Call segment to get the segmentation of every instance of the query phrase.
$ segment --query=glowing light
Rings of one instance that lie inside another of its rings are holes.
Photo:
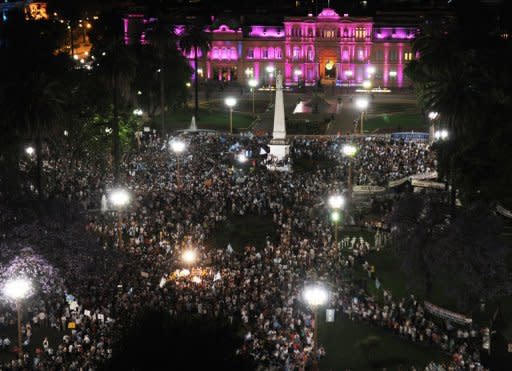
[[[302,70],[298,69],[295,69],[294,71],[294,75],[299,76],[303,75],[302,74]]]
[[[248,82],[249,86],[252,88],[253,88],[257,87],[258,83],[259,82],[255,79],[250,79]]]
[[[142,91],[138,90],[140,91],[137,91],[138,96],[139,95],[142,95]]]
[[[237,155],[237,158],[238,162],[243,163],[247,162],[248,159],[244,153],[241,153]]]
[[[237,102],[236,98],[232,97],[227,97],[225,100],[225,104],[229,107],[231,108],[235,106],[237,103]]]
[[[367,68],[367,72],[370,76],[371,75],[375,74],[376,70],[377,69],[373,66],[368,66]]]
[[[266,72],[270,74],[274,73],[275,69],[275,67],[270,65],[266,67]]]
[[[109,199],[112,204],[117,207],[122,207],[128,204],[130,200],[130,196],[128,192],[126,190],[122,189],[116,189],[111,192],[109,196]]]
[[[356,106],[359,110],[363,111],[367,109],[369,105],[369,101],[365,98],[357,98],[355,102]]]
[[[323,287],[319,285],[310,286],[305,288],[303,294],[303,298],[310,306],[315,307],[324,305],[328,299],[328,291]]]
[[[439,130],[434,133],[434,136],[436,140],[446,140],[448,138],[449,134],[447,130],[443,129],[444,130]]]
[[[35,153],[35,149],[31,146],[29,146],[25,148],[25,152],[30,156],[31,156]]]
[[[372,85],[370,81],[368,80],[366,80],[362,82],[362,84],[363,88],[367,90],[371,88]]]
[[[31,289],[31,283],[26,279],[22,278],[19,278],[8,281],[4,286],[3,291],[5,295],[12,299],[17,300],[25,298],[29,293]]]
[[[353,72],[350,70],[346,70],[344,73],[346,77],[350,77],[353,76]]]
[[[191,87],[191,83],[189,82],[188,81],[185,85],[189,88]]]
[[[186,146],[186,145],[183,141],[179,140],[172,140],[170,144],[172,151],[179,154],[180,153],[181,153],[185,150]]]
[[[66,130],[64,130],[63,134],[65,135],[63,136],[68,136],[69,134],[70,133]]]
[[[342,148],[342,152],[345,156],[352,157],[356,154],[357,150],[357,148],[353,145],[349,144],[345,144]]]
[[[397,72],[395,71],[390,71],[389,74],[390,77],[396,77],[397,76]]]
[[[333,66],[334,66],[332,62],[330,61],[328,61],[325,66],[326,70],[330,71],[331,69],[332,71]]]
[[[434,111],[430,111],[432,112],[429,112],[428,117],[430,120],[434,120],[438,117],[439,113]]]
[[[113,129],[109,127],[106,127],[105,129],[105,133],[107,134],[111,134],[113,131]]]
[[[334,209],[339,209],[343,207],[345,203],[345,199],[340,195],[333,195],[329,197],[328,202],[330,207]]]
[[[341,215],[339,211],[333,211],[331,214],[331,220],[334,222],[339,222],[341,218]]]
[[[189,265],[194,263],[195,262],[197,258],[197,254],[195,250],[188,249],[190,250],[185,250],[182,255],[182,259],[184,263],[189,264]]]
[[[76,54],[74,55],[73,56],[74,60],[79,60],[79,56]]]
[[[133,114],[137,116],[142,116],[143,114],[143,110],[141,109],[135,109],[134,111],[133,109]]]

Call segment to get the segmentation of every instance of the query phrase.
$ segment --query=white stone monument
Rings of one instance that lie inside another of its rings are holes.
[[[279,71],[276,76],[276,90],[274,110],[273,138],[269,144],[270,150],[270,156],[280,161],[286,158],[289,154],[290,145],[286,137],[286,130],[284,106],[282,76]]]
[[[192,116],[191,123],[189,129],[189,131],[195,131],[199,130],[197,128],[195,117],[195,116]]]

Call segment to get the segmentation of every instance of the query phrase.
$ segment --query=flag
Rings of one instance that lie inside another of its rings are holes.
[[[215,275],[213,280],[214,282],[218,280],[221,280],[221,276],[220,272],[217,272]]]

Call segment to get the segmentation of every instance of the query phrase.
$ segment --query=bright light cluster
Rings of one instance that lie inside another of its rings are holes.
[[[340,195],[332,195],[331,197],[330,195],[328,202],[330,207],[334,209],[339,209],[343,207],[345,203],[345,199]]]
[[[18,278],[9,281],[6,283],[3,289],[4,294],[10,298],[16,300],[22,299],[28,296],[29,292],[30,294],[31,286],[30,282],[26,279],[22,278]]]
[[[323,287],[319,285],[310,286],[305,288],[303,294],[303,298],[310,306],[315,307],[324,305],[328,299],[328,291]]]
[[[186,145],[183,141],[179,140],[172,140],[170,144],[172,151],[179,154],[180,153],[181,153],[185,150],[186,146]]]
[[[357,148],[353,145],[349,144],[345,144],[342,148],[342,152],[345,156],[352,157],[356,154],[357,150]]]
[[[127,205],[130,199],[130,195],[129,194],[126,190],[122,189],[116,189],[111,192],[109,196],[109,199],[112,204],[117,207],[121,207]]]

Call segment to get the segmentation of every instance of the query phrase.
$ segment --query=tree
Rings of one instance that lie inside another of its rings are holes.
[[[134,316],[131,321],[122,326],[117,340],[113,346],[113,354],[111,362],[106,367],[110,370],[151,370],[178,369],[201,370],[210,369],[214,364],[216,369],[225,370],[250,370],[254,368],[250,361],[237,355],[237,350],[242,346],[243,340],[237,334],[237,328],[223,321],[211,318],[197,317],[189,315],[182,315],[176,318],[171,316],[167,311],[146,309]]]
[[[119,131],[120,112],[122,103],[126,103],[130,95],[131,84],[135,75],[136,65],[132,51],[124,42],[120,18],[114,14],[102,16],[103,22],[101,25],[97,25],[96,29],[101,29],[92,35],[96,39],[92,54],[96,56],[96,69],[97,75],[111,94],[113,114],[112,115],[112,143],[113,165],[114,181],[117,185],[120,180],[120,163],[121,153]]]
[[[164,75],[168,67],[167,63],[167,57],[172,51],[176,49],[176,42],[174,30],[171,26],[162,20],[158,20],[147,30],[147,38],[156,53],[158,61],[158,71],[160,90],[160,108],[161,132],[163,135],[165,124],[165,114],[166,110],[165,103],[165,79]]]
[[[508,270],[507,261],[509,253],[508,248],[500,237],[502,227],[499,218],[490,212],[486,204],[478,203],[469,206],[451,223],[443,237],[438,241],[439,251],[440,270],[452,272],[452,280],[445,285],[448,295],[455,296],[458,300],[458,305],[460,309],[470,310],[476,307],[482,300],[486,301],[495,299],[512,293],[511,274]]]
[[[60,25],[46,21],[26,21],[21,17],[13,14],[8,21],[0,24],[0,38],[2,42],[0,49],[0,68],[8,72],[0,81],[0,102],[4,110],[4,114],[0,116],[0,129],[3,133],[0,137],[0,143],[2,150],[0,157],[0,164],[8,179],[2,182],[2,188],[10,194],[18,193],[20,183],[19,160],[20,156],[23,152],[21,148],[22,141],[35,140],[38,147],[37,156],[38,171],[36,180],[40,197],[43,197],[42,172],[42,153],[43,141],[55,131],[55,124],[59,121],[62,102],[62,88],[59,82],[69,69],[69,59],[55,52],[59,47],[63,29]]]
[[[427,298],[431,297],[434,274],[436,267],[439,262],[439,256],[435,242],[442,231],[445,217],[442,207],[438,201],[429,199],[416,194],[407,194],[395,203],[390,219],[392,245],[395,253],[401,261],[401,268],[407,276],[410,282],[422,282]]]
[[[189,54],[193,53],[194,57],[194,78],[195,100],[195,117],[198,118],[198,55],[200,51],[203,56],[211,47],[211,43],[210,39],[203,29],[203,27],[198,24],[192,24],[186,26],[180,38],[179,44],[181,49],[186,53]]]

